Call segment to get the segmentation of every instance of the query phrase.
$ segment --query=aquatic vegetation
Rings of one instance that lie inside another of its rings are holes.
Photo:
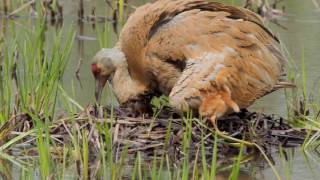
[[[242,176],[249,178],[257,176],[261,170],[272,167],[277,175],[270,178],[294,178],[295,157],[299,151],[284,147],[303,144],[301,149],[310,174],[316,178],[318,174],[313,164],[319,165],[317,161],[319,157],[318,153],[320,125],[319,121],[320,107],[319,99],[320,89],[317,84],[310,86],[314,79],[308,70],[310,49],[304,47],[297,53],[302,58],[297,61],[297,56],[290,56],[291,68],[287,73],[288,79],[296,83],[298,88],[286,90],[286,118],[258,113],[242,112],[241,121],[237,115],[226,116],[224,121],[219,122],[219,129],[229,134],[219,134],[213,131],[211,126],[200,119],[193,117],[191,113],[179,118],[167,108],[167,98],[163,97],[152,100],[154,113],[143,118],[126,118],[125,109],[116,108],[116,102],[109,91],[110,104],[108,109],[98,106],[85,106],[90,103],[79,103],[73,92],[81,90],[68,78],[75,70],[68,70],[68,64],[74,65],[72,61],[73,47],[79,39],[91,39],[85,36],[79,37],[73,24],[69,26],[66,22],[62,27],[55,29],[49,25],[46,19],[38,18],[30,20],[28,28],[21,26],[18,17],[31,13],[41,15],[42,9],[39,4],[31,8],[27,6],[20,11],[14,11],[25,5],[25,1],[11,1],[5,0],[0,3],[7,3],[5,12],[0,5],[0,15],[13,13],[15,21],[1,18],[0,46],[0,176],[9,179],[16,177],[23,179],[31,179],[35,177],[64,179],[81,177],[85,179],[95,178],[112,179],[130,178],[135,179],[212,179],[216,177],[235,179]],[[110,2],[113,9],[107,10],[108,16],[98,16],[99,12],[86,7],[85,1],[82,23],[96,24],[95,29],[91,30],[85,29],[84,34],[90,33],[97,36],[95,43],[102,47],[112,47],[119,31],[133,5],[124,0]],[[62,1],[56,0],[47,6],[47,20],[60,18],[59,7]],[[89,51],[91,47],[85,46],[84,50]],[[233,1],[235,5],[243,1]],[[256,144],[260,149],[252,148]],[[111,22],[100,24],[107,20]],[[92,81],[90,76],[86,81]],[[94,7],[99,8],[100,3]],[[76,15],[75,25],[78,20]],[[106,1],[100,4],[106,5]]]

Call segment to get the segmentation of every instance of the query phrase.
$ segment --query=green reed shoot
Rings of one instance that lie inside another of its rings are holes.
[[[239,154],[236,160],[236,162],[233,166],[232,171],[229,177],[229,179],[233,180],[237,180],[239,175],[241,162],[243,154],[244,146],[243,142],[241,145]]]
[[[89,132],[85,131],[82,134],[82,164],[83,168],[82,166],[83,179],[87,180],[88,178],[89,180],[89,145],[88,138]]]
[[[119,25],[122,27],[124,24],[124,0],[119,0],[118,2],[119,12],[118,10],[119,14]]]

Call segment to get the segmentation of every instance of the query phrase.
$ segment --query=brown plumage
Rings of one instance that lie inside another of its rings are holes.
[[[213,120],[231,110],[236,111],[249,106],[257,99],[270,92],[275,88],[280,88],[289,84],[279,82],[283,71],[285,60],[278,48],[278,41],[264,25],[258,16],[249,10],[201,0],[159,0],[152,4],[147,4],[138,8],[129,18],[121,33],[118,44],[115,48],[98,52],[93,61],[92,70],[98,81],[97,86],[100,90],[109,76],[113,78],[112,82],[115,93],[122,104],[142,96],[141,95],[155,92],[168,95],[173,108],[178,110],[197,109],[201,115],[209,117]]]

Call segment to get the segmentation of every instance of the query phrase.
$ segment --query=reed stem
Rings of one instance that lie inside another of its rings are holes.
[[[8,13],[9,8],[8,10],[9,3],[8,0],[3,0],[4,10],[5,15],[9,14]]]
[[[79,20],[82,20],[84,17],[84,5],[83,0],[80,0],[79,3],[79,7],[78,14]]]

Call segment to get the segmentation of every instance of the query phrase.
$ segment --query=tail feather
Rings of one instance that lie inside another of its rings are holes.
[[[284,81],[280,81],[273,87],[274,88],[265,94],[267,94],[271,93],[277,90],[284,88],[294,88],[297,86],[293,83]]]
[[[285,88],[294,88],[297,86],[295,84],[290,82],[281,81],[277,83],[274,88],[276,89]]]

